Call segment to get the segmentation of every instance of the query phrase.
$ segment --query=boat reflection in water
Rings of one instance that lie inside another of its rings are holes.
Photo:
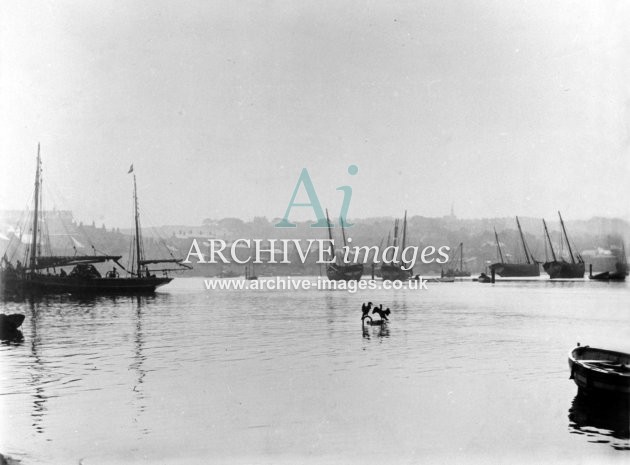
[[[609,444],[616,450],[630,450],[630,398],[610,398],[586,395],[580,390],[573,400],[568,412],[570,433],[574,434],[585,435],[589,442]]]

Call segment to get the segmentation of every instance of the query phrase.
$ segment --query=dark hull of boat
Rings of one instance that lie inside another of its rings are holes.
[[[599,273],[594,275],[591,275],[590,274],[589,279],[594,280],[599,280],[606,281],[610,280],[610,272],[606,271],[606,272]]]
[[[67,293],[76,294],[102,295],[121,294],[149,294],[155,292],[156,288],[171,282],[173,278],[167,277],[131,277],[109,278],[87,278],[70,276],[34,275],[12,282],[12,291],[37,294],[63,294]]]
[[[540,276],[540,269],[538,264],[514,263],[496,263],[491,265],[490,264],[490,269],[495,271],[496,274],[502,277],[535,277]]]
[[[326,270],[328,279],[334,281],[359,281],[363,274],[363,264],[354,264],[341,266],[334,264],[329,264]]]
[[[621,272],[617,271],[618,272],[610,272],[609,275],[609,280],[614,281],[625,281],[627,276],[625,272]]]
[[[401,265],[393,264],[385,264],[380,267],[381,278],[386,281],[405,281],[409,280],[412,276],[412,270],[402,270]]]
[[[571,376],[580,390],[588,394],[630,396],[630,354],[585,346],[575,348],[570,354],[568,360]]]
[[[584,278],[585,270],[585,265],[583,262],[575,263],[571,263],[563,261],[553,261],[551,262],[547,262],[542,265],[546,273],[547,272],[551,279],[572,278]]]
[[[0,314],[0,332],[13,331],[17,330],[22,324],[26,316],[22,314]]]

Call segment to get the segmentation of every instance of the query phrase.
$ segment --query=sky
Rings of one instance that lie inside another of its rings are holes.
[[[0,209],[23,209],[32,195],[37,144],[41,143],[45,207],[72,210],[77,220],[120,227],[131,226],[133,175],[127,173],[133,163],[143,224],[199,224],[205,218],[283,216],[303,167],[308,170],[321,205],[338,214],[343,201],[338,186],[352,186],[348,217],[400,216],[406,208],[410,215],[445,216],[453,208],[463,218],[522,216],[555,218],[558,209],[566,219],[587,219],[593,216],[630,218],[630,6],[625,1],[407,1],[237,1],[4,1],[0,3]],[[301,220],[314,217],[310,208],[293,208],[289,219]],[[350,164],[359,167],[356,176],[348,174]],[[307,198],[301,189],[298,201]]]

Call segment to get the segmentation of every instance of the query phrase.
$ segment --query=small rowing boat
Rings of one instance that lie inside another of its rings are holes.
[[[589,393],[610,394],[630,396],[630,354],[621,352],[579,345],[570,352],[568,360],[571,374],[570,379],[574,380],[579,389]]]

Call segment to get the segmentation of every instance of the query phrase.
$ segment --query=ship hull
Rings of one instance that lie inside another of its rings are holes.
[[[457,270],[449,269],[443,274],[443,277],[451,277],[455,278],[456,277],[470,277],[471,273],[467,271],[456,269]]]
[[[334,281],[356,281],[360,280],[363,274],[363,264],[354,264],[341,266],[334,264],[330,264],[326,270],[328,279]]]
[[[152,276],[148,277],[97,278],[89,278],[68,276],[46,275],[39,275],[35,274],[15,281],[11,285],[13,291],[40,294],[63,294],[67,293],[74,294],[105,295],[120,294],[149,294],[155,292],[155,288],[170,283],[173,278]]]
[[[548,273],[550,279],[559,279],[584,278],[585,270],[585,265],[583,262],[575,263],[570,263],[563,261],[553,261],[544,263],[543,266],[544,270]]]
[[[412,270],[403,270],[399,264],[387,264],[380,267],[381,278],[386,281],[397,281],[395,280],[404,281],[409,280],[412,276]]]
[[[490,264],[490,269],[495,271],[496,274],[502,277],[535,277],[540,276],[539,264],[507,263],[496,263],[491,265]]]

